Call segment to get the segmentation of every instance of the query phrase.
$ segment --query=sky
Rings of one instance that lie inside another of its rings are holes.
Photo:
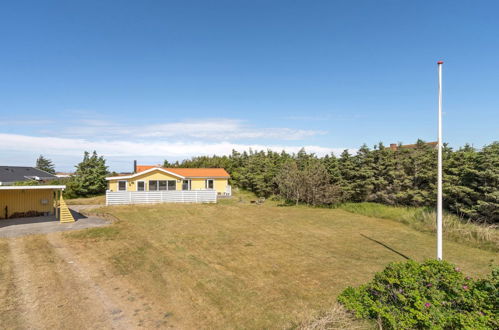
[[[0,165],[33,166],[39,154],[52,159],[58,171],[71,171],[82,158],[83,152],[95,150],[106,158],[110,170],[130,172],[134,159],[140,164],[156,164],[201,155],[228,154],[233,150],[267,150],[296,152],[302,147],[319,155],[357,149],[364,143],[371,147],[379,143],[414,143],[418,138],[428,141],[437,140],[437,60],[444,60],[443,140],[456,149],[468,142],[478,148],[499,139],[499,1],[404,1],[400,0],[300,1],[246,0],[214,1],[20,1],[2,2],[0,13]]]

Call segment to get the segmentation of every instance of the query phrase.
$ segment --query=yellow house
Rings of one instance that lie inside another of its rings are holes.
[[[199,190],[215,190],[218,195],[231,196],[231,188],[228,183],[229,175],[223,168],[165,168],[154,166],[140,165],[136,167],[136,173],[130,175],[120,176],[116,176],[105,178],[108,182],[108,192],[130,191],[134,192],[141,191],[159,191],[176,190],[180,191]]]

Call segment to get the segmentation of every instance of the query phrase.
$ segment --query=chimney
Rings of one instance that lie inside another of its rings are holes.
[[[137,160],[134,160],[133,171],[133,173],[137,173]]]
[[[390,145],[390,149],[394,151],[395,151],[399,148],[397,148],[397,144],[393,143],[391,144]]]

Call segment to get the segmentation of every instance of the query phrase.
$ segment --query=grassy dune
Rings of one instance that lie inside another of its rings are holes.
[[[64,235],[75,253],[87,254],[103,261],[108,271],[129,281],[146,296],[164,306],[172,326],[184,328],[264,328],[297,327],[304,321],[334,308],[336,296],[347,286],[360,284],[369,280],[375,272],[382,270],[388,262],[409,259],[422,260],[435,257],[435,236],[418,231],[402,223],[387,219],[369,217],[339,209],[328,209],[280,206],[276,203],[268,201],[263,205],[251,204],[249,195],[242,196],[209,205],[193,205],[171,204],[103,207],[94,212],[110,214],[121,220],[109,228],[95,228]],[[444,244],[444,257],[472,275],[483,275],[489,271],[489,266],[498,257],[495,253],[474,248],[446,240]]]
[[[425,208],[393,206],[386,206],[379,203],[347,203],[340,205],[340,208],[350,212],[378,218],[389,219],[398,221],[408,225],[420,231],[431,233],[436,232],[436,212]],[[489,225],[485,225],[468,222],[452,214],[444,214],[443,220],[444,230],[444,237],[453,241],[496,252],[499,252],[499,231],[497,226]]]

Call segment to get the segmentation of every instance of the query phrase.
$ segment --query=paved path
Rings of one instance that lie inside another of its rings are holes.
[[[100,206],[76,205],[69,206],[76,221],[72,223],[61,223],[53,216],[49,216],[0,220],[0,237],[18,237],[33,234],[44,234],[54,232],[75,230],[108,225],[110,221],[97,217],[91,216],[87,217],[77,212],[85,209],[94,208]]]

